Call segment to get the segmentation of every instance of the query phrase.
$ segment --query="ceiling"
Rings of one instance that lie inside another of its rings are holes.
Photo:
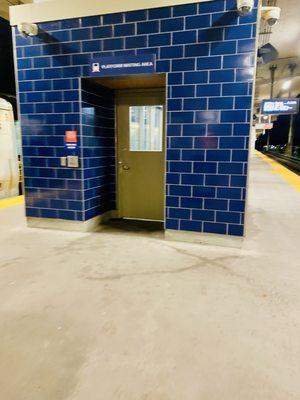
[[[9,19],[9,6],[16,5],[24,4],[34,2],[31,0],[0,0],[0,16],[6,19]]]
[[[292,95],[298,95],[300,92],[300,25],[299,21],[300,11],[300,0],[263,0],[263,5],[279,6],[281,9],[281,17],[279,21],[274,27],[270,28],[262,21],[260,29],[259,43],[260,46],[269,42],[278,50],[279,56],[277,60],[272,63],[277,65],[275,77],[274,96],[288,96],[287,91],[282,91],[282,83],[289,79],[290,73],[288,65],[292,63],[298,64],[295,70],[295,77],[293,81],[292,91]],[[256,94],[255,96],[257,104],[261,98],[268,98],[270,95],[270,64],[261,66],[260,64],[257,69]],[[0,16],[8,19],[8,11],[9,5],[15,5],[43,1],[45,0],[0,0]]]
[[[277,65],[275,75],[274,96],[288,96],[288,90],[282,90],[282,85],[290,76],[289,64],[297,64],[294,74],[295,74],[292,87],[292,96],[300,94],[300,24],[299,20],[300,12],[300,0],[269,0],[264,2],[264,5],[275,5],[281,7],[281,17],[278,23],[272,29],[272,33],[265,33],[270,31],[262,21],[260,28],[260,33],[265,32],[259,36],[259,45],[269,42],[279,51],[279,56],[277,60],[271,63]],[[258,66],[257,70],[256,93],[256,100],[270,97],[270,64]]]

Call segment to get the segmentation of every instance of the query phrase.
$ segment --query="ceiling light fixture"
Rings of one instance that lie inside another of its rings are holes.
[[[283,91],[284,90],[288,90],[291,86],[292,82],[291,80],[288,80],[284,82],[282,86]]]

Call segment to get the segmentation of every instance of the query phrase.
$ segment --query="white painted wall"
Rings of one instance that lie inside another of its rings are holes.
[[[17,152],[13,111],[11,104],[5,100],[0,98],[0,199],[19,195],[18,194],[18,183],[19,177]]]

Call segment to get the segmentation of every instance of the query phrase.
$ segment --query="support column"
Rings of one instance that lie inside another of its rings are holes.
[[[289,132],[288,137],[288,141],[287,146],[285,152],[286,154],[292,156],[293,152],[294,134],[293,126],[294,122],[294,115],[291,115],[290,120]],[[294,74],[295,68],[298,66],[295,64],[289,64],[288,69],[289,67],[290,72],[291,84],[288,96],[289,96],[290,99],[292,96],[292,87]]]
[[[275,77],[275,73],[278,65],[274,64],[269,67],[271,77],[270,78],[270,98],[272,99],[274,95],[274,89]],[[269,150],[270,142],[270,131],[268,131],[267,142],[267,151]]]

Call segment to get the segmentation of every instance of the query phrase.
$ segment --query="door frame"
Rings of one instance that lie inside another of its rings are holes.
[[[118,115],[118,106],[119,96],[139,93],[152,92],[164,93],[165,97],[165,101],[163,117],[163,156],[164,160],[163,181],[163,224],[165,230],[166,216],[166,180],[167,166],[166,162],[167,160],[166,156],[167,152],[167,86],[163,87],[143,88],[125,89],[115,90],[115,130],[116,134],[115,141],[116,177],[116,212],[117,218],[123,218],[122,215],[120,194],[119,163],[119,138]],[[147,222],[147,219],[143,220]]]

